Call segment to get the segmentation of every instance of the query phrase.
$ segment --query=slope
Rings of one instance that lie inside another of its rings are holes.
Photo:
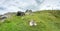
[[[26,15],[21,17],[22,16],[18,16],[14,15],[10,17],[12,18],[7,18],[5,22],[0,24],[0,31],[60,31],[60,11],[58,10],[54,11],[56,10],[51,11],[49,10],[44,10],[46,11],[41,11],[33,12],[33,15]],[[34,27],[29,26],[29,20],[30,20],[33,19],[37,22],[37,26],[32,26]],[[23,17],[23,19],[21,18]]]

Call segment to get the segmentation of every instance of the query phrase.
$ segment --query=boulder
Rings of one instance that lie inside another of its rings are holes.
[[[17,14],[17,16],[24,16],[26,14],[24,12],[18,11]]]
[[[0,21],[0,22],[4,22],[7,17],[5,16],[1,16]]]

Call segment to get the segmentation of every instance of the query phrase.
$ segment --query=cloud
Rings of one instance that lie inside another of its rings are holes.
[[[45,0],[40,6],[40,10],[52,10],[52,8],[55,9],[55,10],[60,8],[60,2],[59,4],[60,0]]]
[[[5,10],[5,8],[4,7],[0,7],[0,10]]]
[[[39,5],[45,1],[43,0],[35,0],[38,5]]]
[[[26,9],[39,10],[44,10],[53,9],[51,8],[56,9],[60,9],[60,0],[0,0],[0,12],[4,11],[2,12],[6,11],[7,12],[12,11],[10,12],[14,11],[15,11],[15,12],[20,10],[21,11],[25,11]]]

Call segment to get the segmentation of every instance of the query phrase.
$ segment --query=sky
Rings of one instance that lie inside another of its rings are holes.
[[[58,10],[56,9],[60,10],[60,0],[0,0],[0,14],[3,14],[7,12],[12,12],[23,11],[27,11],[25,10],[30,9],[34,11],[41,10],[53,10],[51,9],[56,10]]]

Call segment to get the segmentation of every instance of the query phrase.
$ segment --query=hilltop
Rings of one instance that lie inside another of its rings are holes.
[[[1,23],[0,24],[0,31],[60,31],[60,10],[42,10],[44,11],[39,11],[33,12],[33,15],[29,15],[21,16],[16,16],[16,14],[12,15],[11,16],[11,17],[6,19],[5,22]],[[37,26],[32,26],[34,27],[29,26],[29,21],[30,19],[34,19],[37,23]],[[23,16],[23,20],[22,18]]]

